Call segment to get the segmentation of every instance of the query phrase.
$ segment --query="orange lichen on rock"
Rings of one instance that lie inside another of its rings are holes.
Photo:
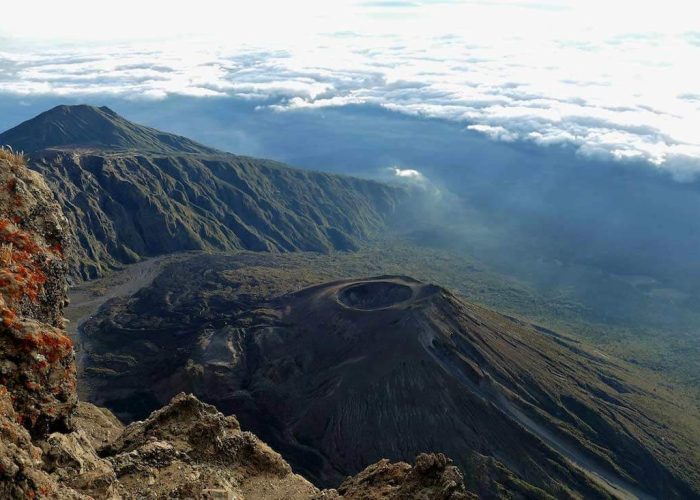
[[[0,300],[0,317],[2,321],[2,325],[8,328],[12,327],[15,323],[16,319],[16,313],[4,304],[4,300]]]
[[[42,297],[51,278],[54,292],[65,293],[65,272],[61,272],[65,265],[62,259],[64,238],[62,228],[63,217],[58,206],[53,200],[51,192],[41,177],[27,168],[23,156],[8,149],[0,148],[0,186],[4,185],[6,189],[0,189],[0,298],[0,312],[5,327],[13,321],[12,313],[33,317],[41,320],[48,319],[51,324],[56,324],[61,309],[54,297]],[[47,307],[53,308],[55,313],[48,318],[44,317]]]
[[[10,219],[0,219],[0,243],[2,247],[0,254],[0,261],[3,265],[0,269],[0,290],[10,304],[19,302],[25,298],[33,302],[37,301],[42,288],[47,279],[46,275],[42,269],[47,253],[51,251],[50,247],[43,247],[31,238],[31,234],[26,231],[19,229]]]
[[[72,343],[61,329],[63,304],[66,298],[66,283],[67,267],[63,255],[65,243],[64,218],[49,189],[40,175],[28,169],[22,156],[7,149],[0,148],[0,387],[10,395],[15,416],[12,421],[19,423],[35,435],[44,435],[54,429],[66,427],[76,404],[74,353]]]
[[[0,382],[11,394],[17,418],[32,434],[40,436],[57,429],[67,428],[70,416],[76,403],[74,354],[71,340],[60,330],[32,319],[18,318],[11,327],[0,326],[0,353],[4,362],[0,364]]]
[[[29,335],[23,340],[23,346],[26,350],[35,352],[46,358],[49,363],[54,363],[60,359],[71,354],[73,347],[72,341],[66,336],[60,333],[50,332],[36,332]]]

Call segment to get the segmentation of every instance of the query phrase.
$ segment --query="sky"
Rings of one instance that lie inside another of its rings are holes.
[[[13,20],[0,24],[0,94],[20,99],[32,96],[86,96],[108,94],[136,100],[156,100],[179,94],[204,99],[216,96],[243,99],[279,113],[300,108],[312,109],[360,103],[377,105],[402,113],[451,120],[497,141],[529,141],[544,145],[570,143],[583,155],[620,161],[643,160],[685,182],[700,173],[700,7],[697,2],[675,0],[655,1],[463,0],[274,1],[266,0],[228,2],[205,0],[194,2],[137,1],[105,2],[69,0],[12,2],[3,6],[3,18]]]

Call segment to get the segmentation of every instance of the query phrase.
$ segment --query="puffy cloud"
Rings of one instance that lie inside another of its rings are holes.
[[[384,170],[389,174],[384,176],[382,171],[379,177],[385,180],[400,183],[414,189],[418,189],[425,197],[425,201],[431,200],[431,202],[441,201],[451,203],[455,203],[454,195],[441,189],[439,185],[434,182],[418,170],[410,168],[403,168],[399,166],[394,166]]]
[[[501,126],[496,126],[481,124],[467,126],[467,129],[472,130],[483,133],[494,139],[503,140],[503,141],[510,142],[518,139],[519,137],[517,133],[514,133]],[[531,134],[537,134],[535,131]]]
[[[399,178],[414,181],[423,182],[425,179],[422,173],[417,170],[413,169],[402,169],[398,167],[392,167],[392,170],[395,176]]]

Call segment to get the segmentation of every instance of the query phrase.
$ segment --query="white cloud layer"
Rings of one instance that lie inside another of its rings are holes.
[[[195,96],[230,96],[254,101],[278,111],[367,103],[411,114],[463,122],[466,128],[503,141],[527,140],[544,145],[570,143],[582,154],[620,159],[643,159],[684,179],[700,171],[700,74],[695,67],[700,59],[700,34],[691,24],[698,18],[692,2],[616,2],[539,0],[374,2],[334,1],[332,10],[323,2],[282,3],[262,1],[244,10],[221,11],[220,3],[202,0],[198,10],[158,10],[159,1],[150,3],[140,17],[125,7],[103,14],[94,13],[79,0],[65,3],[48,17],[52,23],[18,22],[3,28],[6,37],[0,48],[0,93],[75,95],[110,93],[136,98],[161,98],[171,94]],[[127,32],[113,32],[98,20],[111,15],[117,22],[124,11],[141,20],[112,24]],[[154,40],[152,16],[164,15],[163,29]],[[100,30],[86,28],[82,41],[75,27],[100,26]],[[19,10],[7,18],[23,19]],[[15,9],[32,9],[30,1]],[[115,43],[120,34],[131,41]],[[72,44],[56,42],[73,38]]]

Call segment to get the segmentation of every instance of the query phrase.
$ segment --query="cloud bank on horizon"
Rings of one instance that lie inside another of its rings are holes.
[[[286,5],[265,0],[249,6],[222,8],[210,0],[202,0],[197,12],[150,2],[135,21],[119,23],[119,15],[138,16],[125,3],[116,11],[99,14],[85,0],[77,0],[52,7],[51,24],[18,23],[17,31],[0,32],[0,92],[23,96],[42,95],[84,96],[110,93],[130,98],[160,99],[172,95],[242,98],[280,112],[357,104],[371,104],[406,113],[464,123],[465,128],[501,141],[530,141],[543,145],[566,143],[575,145],[581,154],[620,160],[645,160],[683,180],[700,173],[700,74],[695,67],[700,57],[700,31],[693,31],[693,2],[615,2],[538,0],[460,1],[340,1],[330,10],[327,3],[312,1]],[[97,18],[109,17],[122,31],[112,33]],[[154,33],[154,18],[161,12],[167,27]],[[79,22],[61,22],[65,15],[78,16]],[[82,35],[76,26],[91,26]],[[11,17],[22,19],[22,11]]]

